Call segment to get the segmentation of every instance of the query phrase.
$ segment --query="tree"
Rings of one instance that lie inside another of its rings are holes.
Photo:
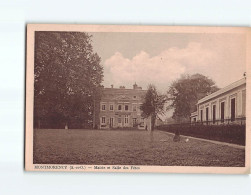
[[[142,106],[139,108],[143,111],[142,116],[146,118],[149,117],[150,117],[151,121],[151,130],[154,130],[155,124],[156,119],[161,115],[164,114],[164,105],[166,101],[166,97],[163,95],[162,95],[159,93],[154,85],[150,84],[144,98]]]
[[[41,119],[47,122],[51,128],[53,125],[57,126],[60,124],[67,124],[73,121],[86,125],[92,122],[93,109],[93,101],[94,93],[99,94],[103,77],[103,68],[100,64],[101,59],[93,50],[91,43],[91,36],[83,32],[50,32],[40,31],[35,33],[35,46],[34,87],[34,120],[38,122]]]
[[[171,102],[167,109],[174,109],[173,118],[177,121],[179,122],[184,121],[188,121],[190,118],[191,111],[192,112],[196,111],[196,105],[199,99],[200,99],[220,89],[215,85],[215,82],[211,79],[203,75],[199,74],[196,74],[192,75],[184,75],[179,79],[173,82],[170,87],[167,93],[168,95],[168,100]]]

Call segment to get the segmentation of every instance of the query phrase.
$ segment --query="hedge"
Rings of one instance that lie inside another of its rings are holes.
[[[237,144],[241,145],[245,145],[246,125],[234,124],[211,125],[195,124],[173,124],[171,125],[166,125],[158,126],[157,129],[168,132],[175,133],[179,132],[182,135],[194,137],[207,139]]]

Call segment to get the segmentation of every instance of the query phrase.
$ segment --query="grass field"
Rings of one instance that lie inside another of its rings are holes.
[[[82,164],[111,165],[115,164],[124,165],[150,165],[173,166],[211,166],[234,167],[238,167],[245,166],[245,150],[191,139],[186,143],[183,137],[180,142],[173,142],[173,137],[162,132],[156,131],[151,135],[145,131],[127,131],[91,130],[70,130],[48,129],[36,129],[34,132],[34,164]]]

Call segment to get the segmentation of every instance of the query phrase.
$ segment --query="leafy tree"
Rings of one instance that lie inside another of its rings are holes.
[[[168,95],[168,100],[171,102],[167,109],[174,109],[173,118],[177,121],[179,122],[184,121],[188,121],[190,117],[191,112],[197,111],[196,110],[196,105],[199,99],[200,99],[220,89],[215,85],[215,82],[211,79],[203,75],[199,74],[196,74],[192,75],[184,75],[179,79],[173,82],[170,87],[167,93]]]
[[[59,124],[67,124],[73,121],[77,121],[82,124],[86,125],[92,122],[93,108],[93,97],[99,97],[101,85],[103,78],[103,68],[100,64],[101,59],[93,50],[91,43],[91,36],[83,32],[39,32],[41,31],[35,33],[35,44],[34,89],[34,116],[35,122],[39,123],[40,119],[47,122],[51,126]]]
[[[142,116],[146,118],[149,117],[151,118],[151,130],[154,130],[155,124],[156,119],[161,115],[164,114],[164,105],[166,101],[166,96],[162,95],[159,93],[154,85],[150,84],[144,98],[142,106],[140,107],[142,111],[143,111]]]

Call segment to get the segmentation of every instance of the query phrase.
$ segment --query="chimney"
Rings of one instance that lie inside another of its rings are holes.
[[[134,85],[133,84],[133,89],[137,89],[137,86],[136,81]]]
[[[142,88],[143,87],[139,87],[136,83],[136,81],[134,85],[133,84],[133,89],[136,90],[141,90]]]
[[[111,88],[113,88],[113,84],[112,83]]]

